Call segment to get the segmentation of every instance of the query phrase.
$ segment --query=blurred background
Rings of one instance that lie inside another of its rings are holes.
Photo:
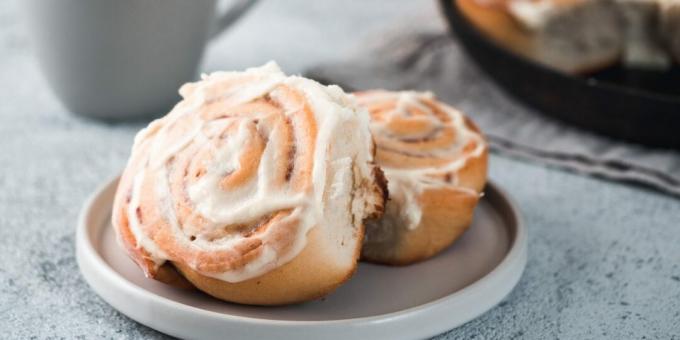
[[[74,228],[81,203],[101,184],[119,174],[128,158],[134,135],[154,117],[162,116],[178,97],[172,89],[168,102],[152,103],[163,108],[137,114],[116,109],[73,112],[72,107],[105,103],[109,85],[118,84],[135,100],[154,99],[159,87],[143,85],[151,76],[130,82],[123,71],[133,68],[171,70],[153,75],[161,80],[178,70],[161,64],[172,62],[187,64],[190,81],[203,72],[238,70],[276,60],[287,74],[303,74],[325,83],[337,83],[349,90],[375,88],[432,90],[443,100],[465,111],[483,128],[492,148],[490,177],[517,199],[530,231],[529,265],[519,285],[501,305],[469,324],[440,336],[447,339],[490,338],[672,338],[680,334],[680,233],[677,228],[680,215],[680,104],[677,66],[638,72],[617,62],[600,69],[575,72],[560,70],[522,55],[500,41],[482,27],[505,27],[509,15],[502,1],[481,1],[473,12],[463,12],[456,2],[393,0],[344,1],[258,0],[224,31],[208,42],[217,12],[213,1],[95,0],[11,0],[0,2],[0,237],[0,327],[6,338],[162,338],[166,337],[121,315],[90,291],[78,272],[74,254]],[[106,43],[112,41],[133,41],[140,50],[128,50]],[[521,35],[535,36],[539,33],[520,27]],[[175,90],[182,82],[162,81]],[[185,35],[186,44],[173,46]],[[119,63],[118,55],[133,62]],[[171,16],[184,25],[167,21]]]

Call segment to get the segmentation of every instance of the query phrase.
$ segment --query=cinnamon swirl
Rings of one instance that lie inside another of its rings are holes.
[[[130,159],[120,181],[113,208],[113,225],[123,247],[148,277],[176,285],[189,282],[201,290],[220,299],[247,304],[270,305],[301,302],[323,296],[348,279],[355,270],[364,233],[363,220],[382,214],[385,191],[380,170],[373,165],[373,147],[368,124],[368,114],[337,86],[325,87],[309,79],[285,76],[274,63],[241,72],[219,72],[204,76],[201,81],[184,85],[180,90],[183,100],[166,116],[153,122],[136,136]]]
[[[486,181],[487,159],[487,143],[474,123],[454,108],[436,100],[433,94],[408,91],[394,92],[375,90],[356,93],[359,103],[368,109],[371,117],[371,129],[377,148],[376,161],[383,170],[387,179],[390,198],[386,204],[384,218],[369,221],[366,228],[366,235],[362,252],[363,259],[375,262],[401,265],[423,260],[435,255],[456,240],[470,224],[474,210]]]

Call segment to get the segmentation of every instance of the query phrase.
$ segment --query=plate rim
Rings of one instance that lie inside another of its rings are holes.
[[[452,329],[472,320],[496,306],[515,288],[526,267],[528,234],[521,213],[513,199],[504,190],[490,179],[484,192],[494,200],[500,200],[506,207],[515,226],[508,229],[512,232],[509,249],[501,261],[490,271],[476,281],[453,293],[434,300],[398,311],[375,315],[352,318],[329,320],[283,320],[252,317],[215,312],[184,304],[156,294],[134,284],[110,267],[95,248],[90,233],[89,221],[94,218],[96,205],[101,200],[105,200],[107,192],[116,189],[120,176],[115,176],[99,186],[85,201],[78,216],[76,236],[76,257],[80,272],[92,290],[116,310],[136,321],[155,329],[172,335],[176,333],[141,320],[118,307],[116,303],[110,300],[109,294],[102,285],[116,286],[123,292],[136,298],[145,299],[155,306],[169,308],[175,311],[197,315],[202,318],[208,318],[214,321],[231,322],[240,325],[285,327],[308,326],[333,326],[368,326],[378,324],[388,325],[429,310],[444,306],[462,296],[473,294],[483,286],[491,284],[509,268],[516,267],[510,284],[505,284],[500,297],[482,307],[443,330]],[[103,281],[89,275],[100,275]],[[500,203],[491,201],[491,205],[496,206]]]

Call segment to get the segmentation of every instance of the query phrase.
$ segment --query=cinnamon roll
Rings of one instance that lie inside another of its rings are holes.
[[[432,257],[454,242],[470,225],[474,209],[485,184],[487,167],[487,143],[474,123],[457,110],[437,100],[433,94],[409,91],[393,92],[375,90],[355,94],[360,104],[368,109],[371,117],[370,127],[377,147],[376,162],[382,168],[387,179],[390,198],[386,204],[384,217],[368,221],[362,253],[363,259],[374,262],[398,265],[408,264]]]
[[[120,181],[114,203],[112,220],[120,243],[148,277],[176,285],[191,285],[220,299],[246,304],[271,305],[300,302],[324,296],[349,278],[355,270],[364,233],[363,220],[381,215],[386,194],[380,170],[373,163],[373,147],[368,124],[368,114],[337,86],[326,87],[309,79],[285,76],[274,63],[241,72],[219,72],[204,76],[201,81],[184,85],[180,90],[183,99],[164,117],[153,122],[136,136],[130,159]]]

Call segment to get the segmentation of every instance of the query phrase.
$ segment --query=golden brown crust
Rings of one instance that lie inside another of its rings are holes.
[[[180,91],[184,98],[168,115],[153,122],[136,137],[131,157],[120,181],[113,207],[113,225],[121,245],[148,277],[178,287],[193,286],[221,299],[245,304],[274,305],[301,302],[324,296],[347,280],[355,272],[364,232],[361,221],[368,216],[380,217],[384,206],[385,192],[379,169],[373,169],[371,142],[366,119],[349,98],[343,98],[337,89],[326,88],[307,79],[287,77],[273,65],[240,73],[217,73],[206,77],[201,82],[185,85]],[[346,204],[348,209],[336,209]]]
[[[194,289],[195,287],[192,283],[187,280],[171,263],[165,262],[156,272],[154,278],[156,280],[172,286],[176,288],[187,289]]]
[[[374,91],[355,93],[360,103],[371,112],[372,128],[377,145],[377,163],[384,168],[391,190],[396,189],[397,193],[391,192],[384,218],[370,220],[367,224],[367,234],[362,251],[362,260],[391,265],[405,265],[424,260],[437,254],[458,239],[470,225],[474,210],[486,181],[488,149],[479,129],[470,119],[426,93]],[[406,211],[410,209],[409,205],[417,205],[420,218],[413,226]],[[415,194],[415,202],[403,197]],[[422,184],[423,190],[415,189]]]
[[[337,261],[330,257],[323,247],[320,228],[313,228],[308,235],[308,243],[301,253],[291,261],[259,277],[236,283],[231,283],[201,275],[183,263],[172,263],[184,276],[199,289],[210,295],[223,300],[245,304],[260,305],[280,305],[303,302],[322,298],[336,289],[345,282],[350,279],[356,270],[356,260],[351,267],[342,268],[331,265]],[[357,242],[354,253],[358,260],[361,242]],[[359,241],[363,236],[363,226],[358,232]]]
[[[350,267],[342,268],[330,266],[337,261],[324,251],[323,242],[320,238],[320,227],[313,228],[308,235],[307,245],[298,256],[286,264],[274,270],[259,277],[237,283],[230,283],[205,276],[180,263],[173,263],[179,272],[182,280],[187,279],[191,284],[207,294],[222,300],[245,304],[260,305],[282,305],[302,302],[319,299],[331,293],[351,278],[357,270],[357,264],[361,252],[365,231],[363,222],[356,230],[356,242],[353,252],[354,261]],[[373,186],[376,196],[383,198],[382,205],[375,207],[371,218],[378,218],[383,214],[384,203],[387,199],[387,182],[381,169],[377,165],[374,169],[375,182]]]
[[[394,233],[389,239],[379,243],[374,243],[364,247],[362,253],[362,260],[370,262],[392,265],[407,265],[422,261],[434,256],[455,242],[470,226],[475,207],[478,202],[479,197],[469,195],[469,193],[449,188],[442,188],[438,189],[428,189],[421,194],[418,201],[422,208],[422,220],[414,229],[400,228],[394,229]],[[482,156],[470,160],[467,164],[459,173],[461,183],[465,183],[466,187],[475,188],[481,193],[486,182],[488,150],[485,150]]]

